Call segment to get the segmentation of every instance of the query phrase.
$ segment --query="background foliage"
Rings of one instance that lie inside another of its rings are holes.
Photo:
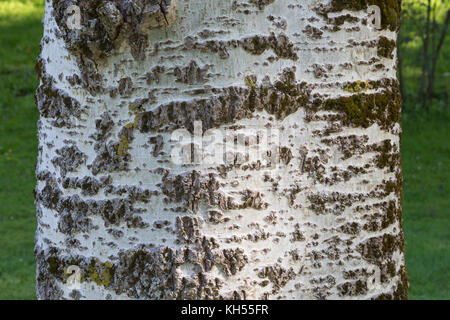
[[[436,78],[431,100],[423,107],[418,96],[423,62],[423,37],[426,24],[426,0],[404,0],[403,24],[400,37],[403,86],[405,100],[403,116],[403,145],[402,153],[405,182],[404,187],[404,225],[407,244],[406,259],[410,277],[410,299],[450,299],[450,245],[449,241],[450,229],[449,181],[450,175],[450,139],[449,132],[450,114],[448,106],[450,44],[448,36],[443,45],[437,64]],[[0,0],[0,299],[35,299],[35,263],[33,253],[33,238],[36,225],[32,191],[36,182],[34,176],[37,151],[36,122],[39,116],[32,97],[38,84],[34,69],[35,58],[39,55],[39,44],[42,34],[43,0]],[[436,4],[436,33],[442,26],[449,6],[447,1],[432,1],[432,5]]]

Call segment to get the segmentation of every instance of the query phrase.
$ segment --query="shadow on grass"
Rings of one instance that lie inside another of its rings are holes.
[[[450,299],[450,198],[448,197],[450,176],[450,133],[449,129],[450,119],[450,113],[448,108],[437,108],[429,113],[408,113],[403,116],[403,131],[402,154],[404,181],[403,217],[406,242],[406,264],[408,268],[410,279],[410,299]]]

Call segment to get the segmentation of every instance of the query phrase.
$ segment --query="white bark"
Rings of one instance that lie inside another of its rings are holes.
[[[407,288],[401,220],[401,187],[399,97],[396,75],[396,26],[376,30],[367,20],[367,8],[332,12],[333,1],[262,0],[258,1],[190,0],[167,1],[162,14],[156,1],[110,1],[93,9],[95,1],[47,1],[41,55],[38,64],[42,81],[37,96],[40,113],[36,200],[39,226],[36,235],[38,297],[42,299],[78,298],[97,299],[269,298],[273,299],[406,298]],[[201,121],[203,131],[215,129],[215,143],[209,151],[222,151],[225,145],[218,138],[226,132],[238,133],[253,139],[258,131],[272,136],[270,144],[225,146],[227,163],[176,164],[171,154],[178,147],[172,132],[185,128],[194,134],[194,121]],[[64,10],[71,5],[81,6],[82,31],[67,29]],[[71,271],[81,275],[80,281],[72,281]],[[257,154],[264,155],[259,164],[255,161]]]

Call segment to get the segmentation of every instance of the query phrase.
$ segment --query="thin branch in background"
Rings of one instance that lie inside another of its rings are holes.
[[[402,96],[403,102],[406,102],[406,94],[404,86],[403,65],[403,54],[401,48],[401,44],[402,44],[404,40],[401,32],[398,37],[399,44],[398,47],[397,51],[398,61],[398,75],[399,79],[401,96]],[[401,22],[404,20],[405,16],[405,11],[402,11],[401,18]],[[406,104],[403,104],[403,108],[404,106]]]
[[[446,18],[441,31],[437,45],[433,49],[433,54],[431,62],[431,70],[429,74],[427,91],[426,95],[425,100],[429,105],[432,100],[432,95],[434,87],[435,79],[435,75],[440,52],[444,43],[447,33],[448,27],[450,20],[450,10],[448,10],[446,14]]]
[[[428,54],[430,34],[431,9],[431,0],[428,0],[427,3],[426,30],[424,36],[422,37],[423,49],[423,53],[422,72],[421,77],[420,88],[418,92],[418,101],[421,101],[424,108],[426,108],[426,105],[424,93],[426,86],[428,63]]]

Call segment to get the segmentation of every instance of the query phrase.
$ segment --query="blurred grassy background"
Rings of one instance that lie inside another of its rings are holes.
[[[38,115],[33,96],[38,83],[34,70],[35,59],[39,53],[39,44],[42,34],[43,0],[0,0],[0,299],[35,299],[35,265],[33,253],[33,241],[36,224],[32,191],[35,185],[34,173],[37,151],[36,123]],[[412,20],[403,21],[402,34],[407,40],[402,46],[405,94],[407,101],[404,107],[403,122],[403,146],[402,153],[405,182],[404,187],[404,225],[407,243],[406,259],[410,277],[410,299],[450,299],[450,251],[449,234],[450,208],[449,204],[450,152],[448,93],[450,44],[447,36],[440,58],[433,103],[428,113],[422,110],[414,98],[419,85],[421,52],[418,34],[420,26]],[[404,0],[404,4],[411,2],[419,4],[418,0]]]

